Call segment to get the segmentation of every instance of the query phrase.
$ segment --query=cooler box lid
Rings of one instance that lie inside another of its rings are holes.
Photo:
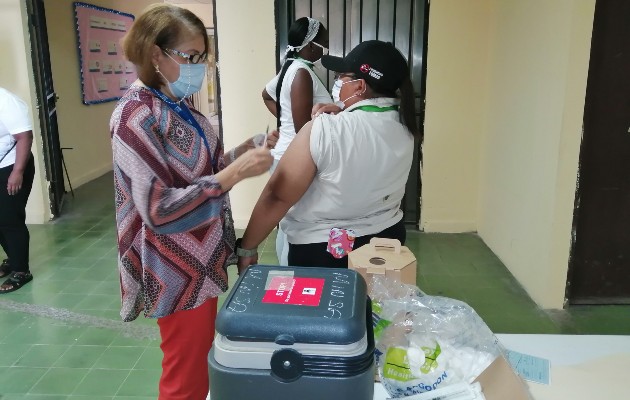
[[[347,269],[253,265],[244,272],[235,284],[219,311],[216,321],[216,331],[230,341],[271,342],[282,345],[291,345],[298,343],[345,345],[361,341],[366,336],[366,313],[367,291],[365,280],[355,271]]]

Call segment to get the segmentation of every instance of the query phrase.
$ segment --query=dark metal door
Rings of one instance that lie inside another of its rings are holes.
[[[278,70],[287,44],[287,36],[288,28],[295,19],[305,16],[309,16],[323,22],[329,31],[330,55],[344,55],[362,41],[376,39],[391,42],[406,56],[410,64],[412,79],[416,93],[416,112],[419,127],[423,130],[426,68],[425,64],[428,12],[428,0],[276,0],[277,50],[277,66]],[[415,142],[414,157],[406,188],[406,194],[403,200],[404,221],[409,226],[418,227],[420,218],[421,166],[421,140]],[[330,90],[333,82],[333,74],[322,71],[316,71]]]
[[[46,178],[49,183],[50,206],[52,215],[56,217],[60,214],[65,193],[62,160],[62,155],[58,131],[56,106],[57,96],[53,86],[44,4],[44,0],[28,0],[26,4],[29,18],[29,27],[31,42],[32,59],[37,95],[40,126],[43,140],[43,151],[45,162],[45,172]]]
[[[576,198],[575,234],[573,244],[568,287],[569,302],[573,304],[630,304],[630,178],[628,172],[630,168],[630,26],[630,3],[626,0],[600,0],[596,3],[584,116],[584,131],[580,155],[579,189]]]

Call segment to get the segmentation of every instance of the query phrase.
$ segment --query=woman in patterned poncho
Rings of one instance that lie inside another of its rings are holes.
[[[122,297],[121,317],[126,321],[134,320],[142,311],[146,317],[156,318],[162,339],[161,346],[164,354],[158,399],[204,399],[208,391],[207,354],[212,344],[218,295],[228,289],[226,266],[233,262],[234,234],[227,191],[243,179],[258,175],[270,169],[272,159],[268,147],[256,148],[251,138],[224,156],[222,143],[204,116],[193,109],[187,97],[199,90],[205,75],[208,41],[204,25],[191,11],[165,4],[150,6],[136,21],[125,39],[124,48],[127,58],[136,66],[139,78],[118,103],[110,122],[113,150],[118,238],[118,258]],[[277,136],[269,135],[266,146],[273,147]]]

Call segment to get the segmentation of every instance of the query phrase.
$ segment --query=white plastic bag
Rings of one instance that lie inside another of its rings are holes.
[[[450,298],[426,295],[414,286],[401,284],[382,277],[373,277],[372,295],[376,344],[376,356],[379,375],[381,382],[390,395],[395,398],[433,391],[457,383],[471,383],[502,351],[495,336],[472,308],[463,302]]]

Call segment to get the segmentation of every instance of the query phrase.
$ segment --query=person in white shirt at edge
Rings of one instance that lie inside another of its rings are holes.
[[[285,61],[279,73],[268,83],[262,92],[263,101],[271,113],[277,118],[280,137],[275,147],[271,152],[274,157],[274,163],[270,171],[272,173],[291,142],[300,130],[311,118],[311,111],[316,103],[331,103],[332,99],[326,87],[318,77],[313,70],[314,66],[328,50],[328,34],[326,29],[318,20],[307,17],[303,17],[296,20],[291,26],[288,33],[288,44],[285,56]],[[288,244],[286,235],[279,226],[276,239],[276,251],[280,265],[287,265]]]
[[[244,235],[237,243],[238,267],[240,272],[258,261],[257,248],[282,218],[281,228],[287,233],[289,244],[288,264],[292,266],[321,266],[347,268],[347,254],[352,248],[335,255],[328,242],[334,241],[340,232],[357,248],[376,236],[400,240],[404,244],[406,236],[400,207],[413,157],[414,138],[420,135],[416,122],[414,92],[405,58],[391,43],[374,40],[360,43],[344,58],[323,55],[322,62],[324,67],[337,72],[333,95],[336,105],[316,105],[313,109],[314,120],[304,125],[285,153],[258,200]]]
[[[35,169],[33,156],[31,150],[33,140],[32,125],[27,105],[18,97],[4,88],[0,88],[0,244],[7,256],[0,266],[0,278],[8,277],[0,287],[0,293],[8,293],[17,290],[33,279],[29,266],[29,245],[30,237],[26,222],[26,206],[33,182]]]

